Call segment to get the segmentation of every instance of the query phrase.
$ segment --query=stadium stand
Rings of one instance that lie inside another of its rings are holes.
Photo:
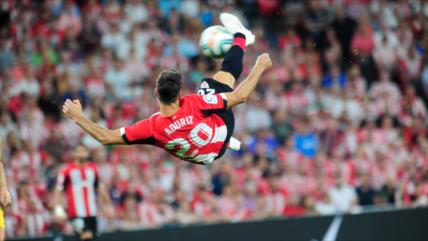
[[[209,1],[177,0],[117,0],[11,1],[1,2],[0,25],[0,138],[5,139],[4,152],[13,205],[6,212],[6,229],[8,237],[39,236],[53,232],[52,196],[57,174],[63,163],[72,161],[70,150],[81,141],[91,150],[91,158],[99,167],[101,180],[107,185],[115,207],[115,217],[107,216],[100,207],[100,230],[127,230],[199,223],[234,222],[284,216],[327,215],[352,212],[373,206],[411,207],[428,205],[428,142],[427,121],[428,85],[428,2],[420,0],[409,1],[331,0],[298,1],[228,0]],[[256,43],[248,48],[245,58],[244,77],[258,53],[270,52],[275,66],[265,75],[249,102],[235,110],[236,122],[235,136],[245,142],[243,151],[231,153],[207,167],[178,161],[162,151],[149,146],[129,147],[102,147],[61,114],[60,106],[68,98],[79,98],[91,119],[110,128],[118,128],[147,117],[156,110],[153,88],[158,72],[166,68],[178,68],[183,74],[187,93],[194,92],[201,77],[214,74],[219,63],[201,56],[197,44],[200,33],[205,27],[219,24],[217,17],[222,10],[239,15],[257,35]],[[71,233],[70,225],[65,225],[62,231]]]

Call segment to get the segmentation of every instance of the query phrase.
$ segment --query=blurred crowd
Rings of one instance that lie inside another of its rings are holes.
[[[232,222],[282,216],[286,217],[343,212],[358,212],[365,207],[380,206],[410,207],[428,204],[428,144],[427,117],[428,89],[428,2],[421,0],[342,0],[285,1],[277,0],[157,0],[78,0],[10,1],[0,3],[0,138],[5,140],[4,150],[8,179],[13,198],[13,206],[6,210],[6,228],[8,236],[37,236],[49,233],[52,226],[52,195],[58,171],[64,163],[72,161],[70,150],[81,141],[91,150],[91,160],[97,164],[102,182],[106,184],[115,207],[115,217],[105,216],[100,202],[100,229],[105,230],[148,228],[206,222]],[[103,147],[60,113],[60,106],[68,97],[81,99],[86,115],[96,122],[110,128],[118,128],[148,117],[158,109],[153,92],[157,74],[164,68],[177,68],[182,72],[186,93],[193,93],[203,76],[213,76],[220,63],[200,55],[198,41],[201,31],[208,26],[219,24],[217,16],[222,10],[236,14],[255,32],[257,42],[246,51],[243,77],[247,74],[257,55],[269,51],[275,65],[263,78],[248,103],[235,109],[236,123],[235,136],[246,144],[242,151],[229,153],[208,167],[181,162],[152,146]]]

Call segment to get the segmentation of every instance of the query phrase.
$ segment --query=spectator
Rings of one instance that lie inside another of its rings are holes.
[[[354,189],[347,184],[342,178],[336,178],[336,182],[335,186],[331,189],[330,189],[328,194],[331,201],[336,210],[336,211],[341,212],[346,212],[345,213],[353,211],[353,210],[356,206],[357,202],[357,194],[356,194]]]
[[[285,212],[284,207],[286,207],[286,198],[287,194],[286,190],[283,189],[282,190],[280,186],[278,177],[272,176],[269,181],[270,181],[270,189],[269,193],[265,196],[265,203],[267,212],[272,216],[279,216],[283,214]]]
[[[302,123],[297,124],[297,129],[296,133],[293,137],[295,145],[296,150],[301,154],[306,157],[308,157],[312,158],[316,156],[318,144],[318,139],[316,134],[310,130],[307,120],[303,120]]]
[[[114,63],[114,68],[113,68],[105,74],[105,79],[106,83],[110,85],[109,87],[114,94],[116,98],[118,98],[124,100],[131,97],[131,79],[128,72],[126,72],[125,68],[124,63],[121,59],[116,59]]]
[[[346,66],[351,58],[350,48],[352,38],[357,27],[357,24],[354,19],[347,15],[346,16],[345,9],[341,6],[337,6],[334,8],[335,14],[335,18],[331,24],[334,31],[338,40],[339,40],[342,51],[342,61]]]
[[[346,75],[342,72],[340,70],[338,66],[335,65],[331,67],[329,72],[326,74],[324,76],[322,83],[322,87],[327,88],[338,87],[342,89],[344,89],[346,86]]]
[[[123,59],[128,57],[128,52],[130,47],[128,41],[128,40],[125,35],[121,32],[118,25],[113,23],[109,27],[107,31],[102,35],[101,42],[102,47],[110,49],[114,52],[114,54]]]
[[[287,115],[285,111],[279,111],[275,114],[273,123],[272,128],[274,132],[275,136],[280,144],[283,144],[292,132],[293,128]]]
[[[362,58],[370,56],[375,46],[373,34],[373,31],[368,22],[367,16],[362,16],[358,27],[355,34],[352,39],[351,48],[353,49],[353,53],[356,55],[360,55]]]
[[[4,111],[0,113],[0,138],[4,140],[10,132],[15,132],[16,134],[18,130],[14,122],[13,123],[8,112]]]
[[[306,210],[302,203],[304,200],[305,199],[299,200],[298,198],[294,197],[290,197],[284,208],[283,213],[284,216],[289,217],[303,216],[306,214]]]
[[[263,106],[261,102],[256,95],[252,96],[250,101],[253,105],[248,106],[246,112],[245,117],[246,115],[246,126],[249,131],[256,131],[260,129],[267,128],[271,125],[272,120],[270,115],[267,111]]]
[[[124,6],[124,10],[126,15],[128,19],[132,24],[145,22],[149,17],[149,14],[147,9],[144,3],[137,0],[129,0]]]
[[[187,202],[183,202],[176,214],[176,218],[178,223],[181,224],[188,224],[196,222],[198,219],[192,212],[190,204]]]
[[[374,205],[374,201],[376,193],[374,189],[371,187],[368,176],[367,175],[363,175],[360,179],[360,185],[356,188],[356,192],[358,196],[358,204],[362,206],[367,206]]]
[[[335,206],[330,202],[330,198],[328,194],[327,193],[323,193],[320,199],[316,202],[314,207],[317,214],[326,215],[331,215],[338,211],[337,210]]]
[[[393,179],[389,179],[387,183],[383,185],[381,189],[377,192],[375,199],[375,201],[377,204],[384,205],[394,205],[396,202],[396,197],[397,195]]]
[[[123,210],[123,214],[122,220],[120,224],[121,229],[126,230],[130,230],[137,229],[141,224],[138,216],[138,212],[135,211],[138,207],[136,198],[135,198],[131,196],[127,196],[124,201]]]

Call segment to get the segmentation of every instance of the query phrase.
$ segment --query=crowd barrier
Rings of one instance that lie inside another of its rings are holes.
[[[130,231],[118,231],[101,234],[97,240],[102,241],[197,241],[212,241],[216,240],[223,241],[247,241],[251,240],[258,241],[276,241],[293,240],[316,241],[355,240],[379,241],[390,240],[428,240],[428,207],[422,208],[376,211],[365,212],[358,214],[350,214],[331,216],[318,216],[295,218],[285,218],[256,221],[222,224],[200,225],[194,225],[182,227],[173,227],[157,229]],[[31,238],[11,239],[9,240],[20,241],[28,240],[35,241],[50,241],[55,240],[51,237],[42,237],[38,238]],[[73,237],[66,236],[63,240],[68,241],[77,240]]]

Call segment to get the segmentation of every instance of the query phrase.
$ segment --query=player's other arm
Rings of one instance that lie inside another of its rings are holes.
[[[56,184],[55,186],[53,199],[54,209],[53,211],[54,213],[55,222],[62,223],[67,216],[64,207],[63,193],[65,189],[69,184],[70,186],[70,181],[68,172],[67,168],[63,167],[59,172],[56,180]]]
[[[260,78],[264,71],[268,69],[272,66],[272,62],[270,58],[269,54],[265,53],[258,56],[255,64],[250,73],[245,80],[244,80],[237,86],[235,90],[231,92],[225,93],[227,99],[228,107],[229,108],[239,104],[244,103],[255,88]]]
[[[67,99],[63,106],[63,112],[66,116],[74,121],[83,129],[99,142],[104,145],[121,144],[126,144],[121,135],[119,129],[111,130],[97,124],[93,122],[84,116],[82,112],[82,107],[79,100],[73,100]]]
[[[0,138],[0,204],[4,207],[5,207],[11,204],[11,197],[8,188],[5,170],[2,157],[2,143]]]

